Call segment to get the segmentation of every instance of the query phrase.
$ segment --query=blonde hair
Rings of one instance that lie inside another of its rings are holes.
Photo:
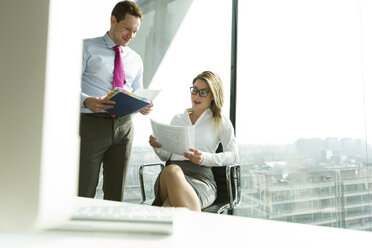
[[[213,116],[213,119],[215,123],[215,127],[218,128],[221,126],[222,122],[222,115],[221,113],[224,102],[224,93],[222,81],[218,75],[210,71],[204,71],[198,75],[194,78],[193,83],[194,84],[196,80],[201,80],[205,81],[208,85],[212,93],[213,97],[213,99],[209,107],[212,112]]]

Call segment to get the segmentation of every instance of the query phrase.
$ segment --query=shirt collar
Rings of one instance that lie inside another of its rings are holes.
[[[212,117],[213,114],[211,110],[210,109],[209,107],[208,109],[207,109],[202,113],[198,119],[195,124],[196,124],[203,120],[203,119]],[[185,115],[185,119],[186,117],[189,121],[190,120],[189,115],[192,111],[191,112],[191,108],[187,109],[186,109],[184,113]]]
[[[205,110],[199,118],[203,117],[204,118],[208,118],[212,116],[213,114],[210,108],[209,108]]]
[[[108,34],[108,33],[107,31],[103,37],[104,40],[108,48],[112,49],[115,45],[116,46],[115,42],[112,40]],[[122,47],[121,52],[124,52],[122,51],[124,50],[122,46],[121,49]]]

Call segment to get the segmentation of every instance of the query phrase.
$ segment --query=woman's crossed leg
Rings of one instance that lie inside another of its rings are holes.
[[[163,206],[181,207],[185,207],[191,210],[197,211],[201,211],[200,201],[195,191],[191,185],[186,181],[184,174],[182,170],[178,165],[174,164],[170,164],[161,172],[159,184],[159,192],[160,198],[163,203]]]

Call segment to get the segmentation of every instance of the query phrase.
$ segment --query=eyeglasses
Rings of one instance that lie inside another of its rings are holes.
[[[190,87],[190,91],[192,95],[195,95],[199,93],[200,97],[204,98],[208,96],[209,92],[209,90],[204,89],[198,90],[198,89],[194,87]]]

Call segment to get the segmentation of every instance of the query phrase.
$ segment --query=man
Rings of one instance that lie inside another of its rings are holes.
[[[116,70],[121,70],[124,80],[120,81],[122,87],[128,91],[132,91],[143,87],[143,62],[139,55],[127,46],[135,36],[140,27],[142,20],[142,12],[135,2],[127,1],[118,2],[113,10],[110,21],[110,30],[102,37],[84,40],[81,95],[81,110],[80,131],[81,143],[79,181],[79,196],[94,198],[96,192],[101,164],[103,165],[103,183],[104,199],[122,201],[126,173],[130,155],[133,137],[133,128],[131,116],[117,117],[109,114],[105,110],[112,108],[115,102],[104,98],[117,84]],[[152,105],[141,110],[140,113],[146,115],[151,111]],[[122,65],[117,67],[117,63],[121,59]]]

